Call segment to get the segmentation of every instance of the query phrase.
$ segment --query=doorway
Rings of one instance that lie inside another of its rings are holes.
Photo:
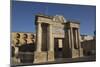
[[[54,47],[55,55],[55,59],[58,59],[63,58],[63,50],[64,38],[54,38]]]

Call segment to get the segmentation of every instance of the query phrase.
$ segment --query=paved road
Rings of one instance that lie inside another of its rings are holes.
[[[55,60],[55,61],[52,62],[45,62],[45,63],[34,63],[34,64],[18,64],[18,65],[16,65],[16,66],[23,66],[24,65],[58,64],[59,63],[89,62],[89,61],[96,61],[96,56],[86,56],[86,57],[80,57],[80,58],[60,58]],[[15,65],[14,66],[15,66]]]

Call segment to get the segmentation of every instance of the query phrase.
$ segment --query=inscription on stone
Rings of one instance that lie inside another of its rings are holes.
[[[57,26],[53,26],[52,31],[52,32],[56,38],[57,36],[61,37],[64,37],[65,33],[64,32],[64,27]]]

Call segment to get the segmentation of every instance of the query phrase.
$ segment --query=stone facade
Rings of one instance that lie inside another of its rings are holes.
[[[37,61],[37,60],[40,61],[40,62],[42,61],[37,59],[41,59],[42,58],[37,55],[41,55],[43,56],[42,59],[44,58],[45,62],[50,61],[54,61],[55,59],[55,49],[53,49],[58,47],[56,47],[57,45],[60,46],[62,45],[63,46],[62,49],[62,56],[63,54],[62,58],[73,58],[82,57],[83,55],[80,40],[80,24],[76,21],[69,21],[71,20],[65,21],[65,18],[62,16],[50,16],[40,15],[36,15],[36,22],[35,20],[36,28],[36,39],[37,49],[35,53],[36,56],[34,57],[38,58],[34,60]],[[57,40],[58,44],[55,43],[55,40]],[[47,57],[46,61],[44,55],[45,57],[45,54]],[[46,49],[47,50],[42,50],[43,47],[45,49]],[[45,48],[44,47],[44,46],[48,46]],[[46,53],[44,54],[41,53]],[[58,48],[59,50],[59,47]],[[37,54],[38,53],[40,54]]]
[[[36,39],[35,41],[36,37],[36,34],[35,33],[27,32],[12,32],[11,35],[11,44],[13,41],[14,45],[13,43],[14,46],[16,42],[17,43],[18,41],[18,46],[21,46],[24,42],[25,39],[27,41],[27,43],[31,43],[33,40],[35,43]]]
[[[34,62],[32,63],[43,63],[51,61],[55,61],[56,59],[63,58],[76,58],[83,57],[83,47],[81,45],[83,41],[81,41],[80,30],[80,25],[79,21],[75,21],[67,20],[62,16],[57,15],[55,16],[50,16],[42,15],[38,14],[37,16],[36,14],[35,21],[36,29],[36,33],[20,32],[12,32],[11,35],[11,40],[14,44],[18,42],[18,46],[20,46],[25,43],[24,39],[25,41],[26,39],[27,43],[31,43],[33,40],[36,46],[36,49],[34,53]]]
[[[96,40],[95,36],[83,35],[81,37],[81,45],[83,49],[83,53],[85,57],[86,56],[96,55]]]

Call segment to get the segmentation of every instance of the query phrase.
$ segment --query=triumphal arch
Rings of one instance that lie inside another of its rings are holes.
[[[77,21],[66,20],[63,16],[55,15],[57,16],[50,16],[39,14],[38,15],[37,14],[35,18],[36,32],[36,47],[37,45],[36,50],[34,55],[35,61],[33,61],[37,63],[40,62],[55,61],[56,59],[63,58],[76,58],[81,57],[83,56],[83,52],[81,47],[80,38],[80,23]]]

